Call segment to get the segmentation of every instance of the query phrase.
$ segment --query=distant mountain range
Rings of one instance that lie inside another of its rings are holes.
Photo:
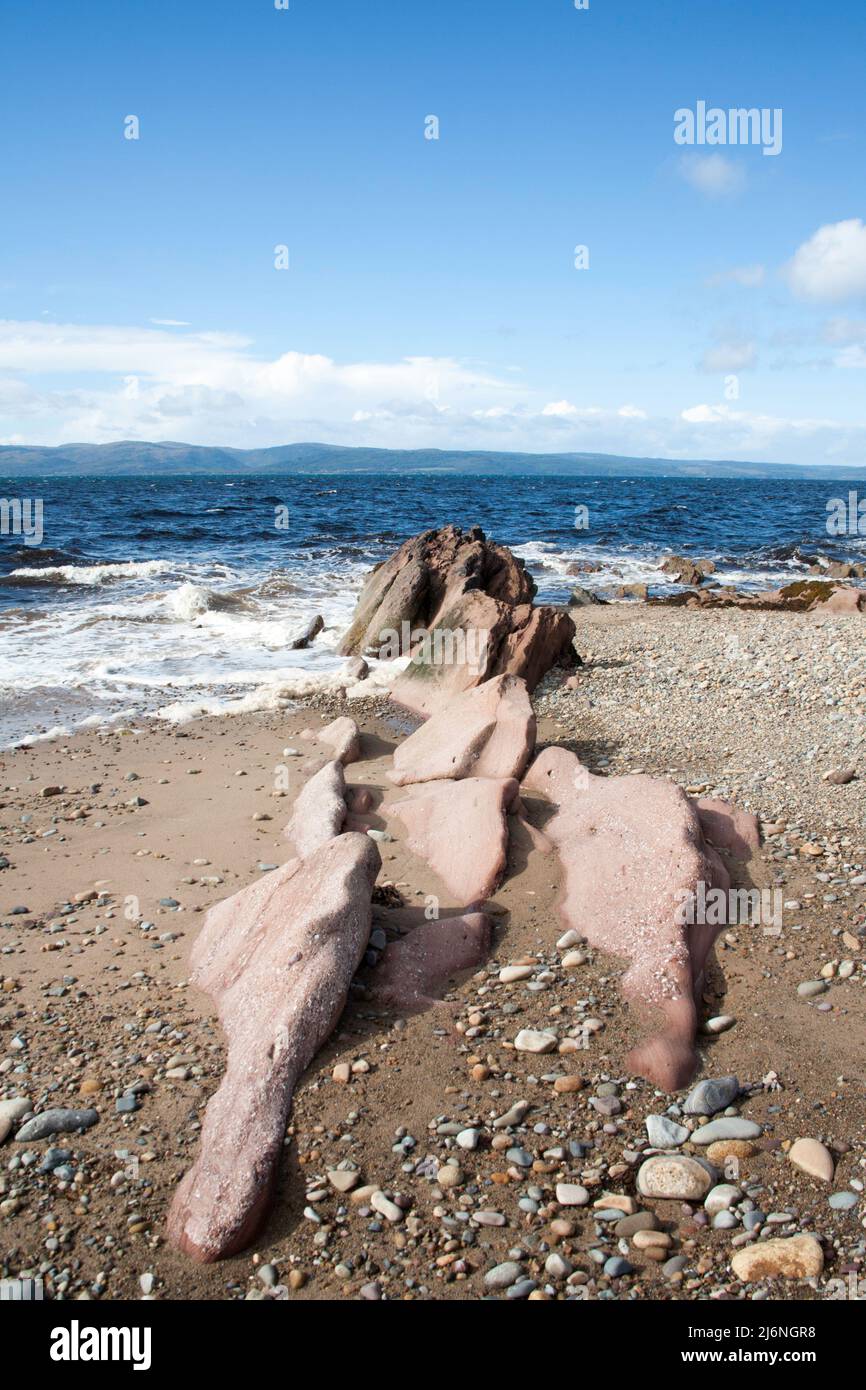
[[[455,474],[690,477],[703,478],[854,479],[866,477],[866,467],[767,464],[724,460],[674,460],[585,453],[539,454],[486,451],[396,450],[303,443],[247,450],[163,442],[124,441],[110,444],[73,444],[56,447],[28,446],[0,446],[0,477],[39,476],[95,476],[206,474],[283,474],[451,472]]]

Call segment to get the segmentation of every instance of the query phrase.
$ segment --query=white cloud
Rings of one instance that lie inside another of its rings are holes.
[[[170,318],[152,318],[148,321],[153,325],[171,327],[189,327],[190,325],[187,321],[183,321]]]
[[[722,198],[732,196],[740,192],[745,187],[745,177],[741,168],[730,159],[718,154],[706,155],[708,156],[687,155],[682,158],[679,166],[682,177],[694,188],[710,198]]]
[[[108,442],[132,438],[247,448],[307,440],[380,447],[515,450],[534,452],[594,452],[677,458],[734,458],[792,462],[859,461],[866,451],[866,425],[763,417],[712,405],[696,405],[673,417],[657,415],[633,403],[610,406],[561,399],[542,385],[528,386],[517,372],[446,358],[410,357],[391,362],[339,362],[327,356],[289,351],[270,358],[257,353],[251,340],[237,334],[159,328],[0,322],[0,443],[62,444],[74,441]]]
[[[838,223],[824,225],[807,241],[800,246],[785,269],[786,278],[796,294],[806,299],[834,302],[866,296],[866,225],[859,219],[849,219]]]
[[[757,348],[753,341],[731,342],[722,343],[706,351],[700,364],[702,370],[708,372],[735,372],[749,369],[755,366],[757,361]]]

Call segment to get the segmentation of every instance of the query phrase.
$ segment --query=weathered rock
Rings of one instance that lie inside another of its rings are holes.
[[[522,776],[535,744],[536,723],[525,682],[515,677],[499,676],[452,698],[441,712],[434,715],[395,750],[390,780],[401,786],[444,779],[462,779],[470,777],[503,778]]]
[[[664,1199],[673,1199],[690,1201],[703,1200],[715,1183],[715,1177],[708,1167],[697,1160],[686,1156],[676,1155],[658,1155],[646,1160],[639,1169],[637,1181],[638,1191],[645,1197]]]
[[[803,1280],[820,1276],[824,1267],[824,1255],[819,1241],[812,1235],[804,1234],[791,1237],[764,1241],[737,1251],[731,1262],[733,1271],[742,1282],[751,1283],[778,1277],[799,1279]]]
[[[360,759],[360,734],[356,721],[344,715],[319,729],[308,729],[303,731],[301,735],[302,740],[316,742],[327,750],[328,760],[336,759],[345,767]]]
[[[693,560],[686,557],[672,555],[665,558],[659,567],[662,571],[673,576],[676,582],[692,586],[700,585],[707,576],[715,572],[715,564],[708,560]]]
[[[752,1157],[757,1152],[756,1147],[751,1141],[743,1140],[728,1139],[726,1140],[717,1140],[707,1146],[706,1153],[708,1160],[714,1164],[724,1165],[725,1160],[729,1158],[746,1159]]]
[[[210,910],[192,952],[193,982],[215,999],[228,1044],[227,1073],[205,1112],[199,1157],[179,1186],[168,1219],[168,1235],[184,1252],[205,1263],[242,1250],[254,1237],[267,1214],[292,1097],[297,1080],[337,1022],[369,936],[372,887],[381,864],[378,851],[369,837],[348,832],[328,842],[306,860],[293,860]]]
[[[361,594],[353,621],[340,649],[347,654],[371,652],[383,657],[412,656],[408,669],[394,684],[392,697],[412,709],[429,714],[455,694],[502,673],[523,677],[531,691],[552,664],[575,664],[573,622],[564,609],[532,607],[536,586],[522,563],[506,549],[488,541],[479,527],[464,533],[452,525],[437,531],[428,531],[404,543],[392,558],[372,572]]]
[[[650,1145],[656,1148],[676,1148],[685,1142],[689,1137],[689,1132],[687,1128],[662,1115],[648,1115],[645,1122]]]
[[[69,1133],[88,1129],[99,1121],[99,1113],[92,1109],[75,1110],[71,1109],[53,1108],[41,1112],[25,1123],[15,1136],[16,1142],[32,1142],[47,1138],[60,1133]]]
[[[379,653],[390,631],[400,632],[403,624],[430,629],[451,595],[474,588],[508,605],[530,604],[537,590],[523,563],[505,548],[488,541],[478,526],[465,533],[451,524],[438,530],[426,531],[406,541],[390,559],[372,570],[361,592],[351,626],[340,645],[343,654]]]
[[[788,1155],[790,1161],[803,1172],[823,1182],[832,1183],[835,1173],[835,1162],[829,1150],[818,1141],[810,1138],[800,1138],[792,1146]]]
[[[710,1116],[728,1107],[737,1099],[740,1089],[740,1084],[737,1077],[731,1074],[720,1078],[707,1078],[698,1083],[690,1092],[683,1105],[685,1114]]]
[[[579,1184],[567,1183],[559,1183],[556,1188],[556,1201],[563,1206],[586,1206],[589,1201],[589,1192],[585,1187]]]
[[[289,840],[300,858],[306,858],[340,833],[347,813],[343,766],[338,760],[326,764],[308,780],[297,797],[291,818],[283,832],[284,837]]]
[[[800,579],[780,589],[748,593],[741,592],[729,586],[712,589],[698,589],[685,594],[664,595],[650,600],[651,603],[675,606],[718,608],[737,608],[773,611],[815,611],[853,613],[866,611],[866,590],[818,579]]]
[[[720,927],[715,925],[686,925],[683,908],[695,900],[699,884],[728,890],[729,876],[717,854],[705,844],[695,807],[675,784],[642,776],[596,778],[567,750],[550,746],[536,759],[523,784],[553,802],[557,810],[544,829],[557,846],[564,868],[564,895],[559,908],[566,925],[587,933],[592,942],[631,962],[623,980],[624,993],[636,1009],[662,1016],[665,1024],[631,1053],[629,1066],[669,1093],[687,1084],[698,1063],[693,1045],[697,1022],[696,997],[700,992],[706,959]]]
[[[462,780],[431,782],[412,787],[408,798],[392,805],[391,810],[406,826],[408,847],[431,865],[453,896],[458,907],[481,905],[493,893],[505,868],[508,836],[506,813],[518,794],[518,784],[512,779],[467,778]]]
[[[576,586],[571,592],[569,598],[569,606],[574,607],[580,607],[601,605],[607,602],[604,598],[590,590],[582,586]]]
[[[507,1289],[518,1282],[524,1275],[523,1267],[515,1262],[509,1261],[492,1268],[484,1275],[484,1284],[488,1289],[496,1291]]]
[[[376,998],[405,1013],[414,1013],[438,1004],[438,994],[454,974],[480,965],[489,954],[492,931],[490,919],[481,912],[468,915],[421,923],[406,936],[387,945],[375,973],[373,993]]]
[[[289,649],[296,650],[308,647],[324,627],[324,621],[321,615],[316,615],[307,621],[294,637],[288,643]]]
[[[578,661],[573,645],[575,626],[567,610],[526,604],[510,607],[472,589],[451,603],[429,633],[425,633],[404,673],[392,684],[392,699],[414,711],[428,716],[443,708],[456,694],[503,673],[523,679],[530,692],[553,666],[573,667]]]
[[[711,1215],[715,1215],[722,1211],[727,1211],[741,1200],[743,1195],[740,1189],[732,1184],[719,1184],[711,1189],[704,1201],[704,1208]]]
[[[16,1121],[20,1119],[32,1109],[31,1101],[25,1097],[18,1097],[0,1102],[0,1145],[6,1140]]]
[[[762,1131],[761,1126],[752,1121],[738,1117],[725,1117],[711,1121],[693,1131],[691,1138],[694,1144],[701,1146],[724,1140],[750,1140],[760,1137]]]
[[[759,851],[761,846],[760,826],[757,817],[722,800],[711,798],[700,798],[695,803],[705,839],[716,848],[729,851],[735,859],[746,861]]]
[[[555,1050],[558,1040],[556,1034],[551,1032],[524,1029],[517,1034],[514,1045],[516,1050],[536,1054],[543,1054]]]
[[[346,662],[343,669],[345,674],[355,680],[360,681],[365,680],[369,673],[370,669],[368,663],[361,657],[351,657]]]

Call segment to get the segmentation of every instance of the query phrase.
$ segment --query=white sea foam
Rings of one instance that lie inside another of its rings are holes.
[[[125,580],[163,575],[176,571],[176,566],[167,561],[155,560],[151,561],[131,561],[88,566],[67,565],[52,567],[17,568],[10,573],[12,578],[24,578],[45,583],[60,583],[90,587],[116,580]]]

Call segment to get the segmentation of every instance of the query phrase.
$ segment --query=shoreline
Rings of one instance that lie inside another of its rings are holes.
[[[705,1228],[675,1202],[656,1204],[684,1267],[675,1271],[631,1250],[626,1284],[595,1271],[592,1248],[617,1249],[583,1210],[575,1213],[572,1235],[556,1237],[545,1215],[551,1182],[580,1183],[594,1195],[628,1185],[645,1117],[669,1104],[623,1068],[636,1026],[617,989],[622,963],[592,948],[576,971],[561,967],[557,875],[549,862],[516,836],[505,885],[494,895],[495,940],[490,962],[451,991],[454,1008],[400,1019],[354,990],[342,1022],[298,1087],[273,1215],[252,1250],[214,1266],[196,1267],[161,1241],[173,1188],[196,1153],[199,1114],[221,1078],[224,1050],[210,1001],[186,988],[188,950],[205,909],[289,857],[280,833],[303,777],[282,754],[306,727],[348,712],[362,726],[362,761],[347,768],[347,782],[395,797],[384,777],[390,752],[416,721],[381,698],[364,705],[328,698],[295,710],[226,716],[174,728],[93,734],[0,755],[2,833],[0,883],[4,1058],[0,1097],[27,1093],[35,1104],[96,1105],[101,1119],[91,1130],[31,1147],[69,1150],[69,1181],[11,1161],[29,1147],[8,1139],[0,1151],[0,1244],[5,1272],[70,1268],[66,1296],[143,1297],[142,1277],[153,1275],[152,1297],[210,1299],[268,1295],[259,1269],[273,1266],[293,1298],[369,1297],[372,1283],[387,1297],[481,1298],[484,1273],[521,1242],[528,1268],[558,1252],[573,1268],[556,1286],[565,1294],[678,1298],[743,1292],[727,1271],[734,1232]],[[792,902],[778,934],[738,927],[720,937],[703,1002],[709,1014],[733,1014],[739,1022],[716,1038],[700,1037],[705,1076],[736,1073],[749,1094],[744,1113],[764,1125],[766,1139],[742,1168],[798,1229],[816,1229],[842,1242],[826,1277],[860,1257],[862,1207],[833,1212],[826,1197],[863,1171],[866,979],[862,963],[866,888],[851,882],[866,871],[864,780],[833,787],[822,776],[847,750],[852,766],[863,766],[862,616],[652,610],[636,606],[576,612],[578,649],[587,662],[568,685],[561,671],[548,676],[535,694],[540,742],[573,746],[598,773],[667,773],[688,790],[726,792],[765,821],[765,846],[756,868]],[[367,1181],[412,1195],[411,1220],[395,1228],[365,1218],[327,1188],[324,1171],[342,1158],[355,1159]],[[514,1031],[574,1014],[580,999],[603,1024],[588,1051],[541,1061],[513,1051]],[[429,892],[448,896],[398,839],[384,844],[382,882],[403,884],[397,917],[378,909],[373,928],[416,919]],[[537,1166],[528,1175],[486,1138],[475,1152],[455,1151],[452,1124],[489,1134],[490,1117],[522,1097],[535,1109],[519,1141]],[[806,1132],[828,1140],[839,1157],[836,1189],[821,1189],[787,1163],[784,1146]],[[414,1168],[425,1156],[456,1152],[477,1186],[450,1194]],[[856,962],[850,979],[834,974],[823,994],[805,1001],[796,988],[844,956]],[[498,983],[501,967],[532,958],[534,986]],[[274,768],[289,767],[290,794],[274,797]],[[138,1085],[138,1110],[117,1114],[116,1101]],[[606,1118],[592,1103],[612,1088],[619,1103]],[[150,931],[123,915],[134,898]],[[505,1224],[478,1224],[477,1211],[493,1210]],[[333,1081],[334,1066],[349,1063],[349,1084]],[[38,796],[51,784],[70,788],[66,796]],[[78,894],[106,896],[59,910]],[[579,1157],[566,1150],[575,1138],[590,1146]],[[575,1080],[557,1091],[553,1072]],[[544,1158],[563,1143],[565,1159]]]

